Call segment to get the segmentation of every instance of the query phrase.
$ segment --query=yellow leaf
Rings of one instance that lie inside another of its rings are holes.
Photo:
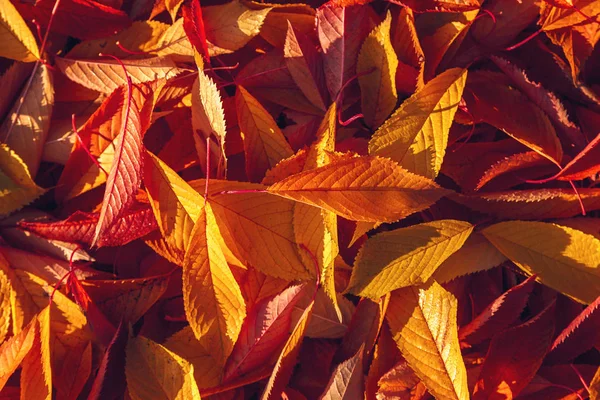
[[[183,18],[178,18],[160,37],[157,46],[148,50],[160,56],[165,56],[169,55],[178,56],[182,57],[174,57],[178,60],[180,58],[185,60],[194,57],[194,50],[183,28]]]
[[[208,47],[210,57],[214,56],[231,53],[243,47],[254,37],[258,35],[267,15],[271,9],[271,7],[256,10],[249,8],[247,4],[239,0],[235,0],[224,4],[205,7],[202,10]]]
[[[125,370],[129,395],[134,400],[154,399],[175,400],[200,400],[200,393],[194,377],[193,366],[189,363],[171,351],[149,339],[139,336],[128,340],[126,352],[126,365]]]
[[[214,364],[223,367],[240,332],[243,321],[246,315],[246,308],[241,291],[227,263],[219,241],[220,234],[211,205],[207,203],[204,207],[194,227],[184,261],[183,270],[183,299],[187,318],[196,337],[211,356]]]
[[[484,236],[479,233],[472,233],[460,249],[459,249],[439,265],[432,275],[432,279],[441,284],[448,282],[458,277],[493,268],[507,260],[505,256],[496,249]]]
[[[50,349],[50,306],[46,306],[37,317],[38,322],[33,346],[23,361],[20,383],[21,389],[21,398],[26,399],[41,399],[52,400],[52,371]]]
[[[304,266],[299,254],[293,228],[293,216],[294,202],[266,193],[252,191],[265,189],[262,185],[210,179],[208,201],[215,215],[225,245],[237,259],[242,260],[255,267],[265,274],[290,281],[295,280],[305,280],[314,275],[314,268],[312,263],[309,270]],[[197,190],[204,190],[205,180],[189,182]],[[226,190],[239,190],[243,192],[233,194],[221,193]]]
[[[11,319],[11,295],[12,289],[10,285],[9,278],[4,269],[0,269],[0,343],[3,343],[5,339],[8,332]],[[8,266],[6,259],[0,253],[0,263],[4,263],[6,269]]]
[[[388,11],[384,20],[380,25],[376,26],[363,43],[358,56],[357,67],[358,80],[361,91],[361,104],[365,122],[371,128],[379,127],[395,108],[398,98],[396,86],[396,71],[398,67],[398,60],[391,42],[390,35],[392,20],[391,12]]]
[[[124,71],[120,64],[112,59],[86,60],[76,60],[56,57],[56,66],[71,80],[87,88],[104,93],[111,93],[118,87],[127,83]],[[177,75],[184,71],[177,67],[172,59],[168,57],[156,57],[145,59],[123,59],[122,61],[126,68],[128,74],[134,84],[154,81],[160,79],[168,79]]]
[[[40,57],[39,48],[33,35],[25,22],[10,0],[0,0],[0,57],[4,57],[19,61],[28,62],[37,61]]]
[[[490,226],[482,231],[483,235],[501,252],[523,270],[530,275],[536,274],[540,282],[582,303],[592,303],[600,294],[600,240],[592,235],[564,226],[551,223],[539,222],[507,221]]]
[[[28,204],[41,195],[45,191],[38,187],[32,179],[27,167],[18,155],[4,144],[0,142],[0,216],[8,214]]]
[[[8,380],[21,363],[33,346],[36,336],[36,332],[38,328],[38,324],[37,319],[33,319],[29,325],[19,333],[5,341],[0,348],[0,390],[5,386]]]
[[[394,339],[403,356],[420,379],[435,398],[464,400],[469,398],[466,369],[460,350],[457,329],[457,299],[437,283],[433,282],[425,286],[403,288],[392,293],[386,317]]]
[[[31,176],[35,177],[41,160],[50,124],[50,120],[54,101],[54,92],[52,78],[47,66],[41,65],[35,74],[28,90],[24,90],[0,128],[0,139],[20,156],[28,168]]]
[[[268,192],[331,211],[350,220],[380,222],[392,222],[426,208],[450,192],[441,188],[429,179],[415,175],[405,170],[392,160],[376,157],[366,156],[364,157],[345,157],[325,166],[296,174],[273,184],[267,188]]]
[[[590,399],[591,400],[596,400],[600,399],[600,367],[596,372],[589,385]]]
[[[201,208],[204,201],[203,197],[174,171],[158,158],[148,151],[144,166],[144,181],[150,202],[160,230],[167,243],[173,248],[184,253],[186,249],[193,227],[201,212]]]
[[[439,173],[447,146],[448,136],[467,79],[467,70],[459,69],[451,69],[439,75],[403,103],[400,107],[375,133],[369,143],[369,154],[388,157],[398,162],[409,171],[434,179]]]
[[[193,373],[198,387],[202,389],[219,385],[223,366],[215,362],[210,348],[205,348],[206,344],[203,344],[197,340],[192,329],[188,326],[170,337],[165,343],[164,347],[191,363],[194,369]]]
[[[283,391],[287,385],[292,375],[305,333],[306,328],[312,312],[314,301],[312,301],[306,308],[293,329],[290,336],[281,352],[271,375],[261,396],[261,400],[269,400],[280,399]]]
[[[167,10],[170,15],[173,22],[175,22],[179,9],[183,2],[183,0],[165,0],[165,5]]]
[[[473,226],[467,222],[454,220],[440,220],[380,233],[368,239],[359,251],[357,255],[347,291],[351,293],[376,300],[393,290],[409,286],[425,283],[442,263],[462,246],[473,230]]]
[[[260,30],[260,36],[275,47],[280,48],[284,47],[286,38],[285,32],[288,30],[288,21],[293,26],[296,31],[309,36],[314,33],[315,23],[315,9],[306,4],[298,3],[279,4],[275,3],[259,3],[253,2],[251,7],[262,8],[271,8]]]
[[[570,27],[584,22],[588,22],[589,19],[595,19],[596,16],[600,14],[600,4],[594,0],[579,0],[573,7],[565,8],[552,6],[552,3],[541,3],[541,13],[540,24],[544,31],[550,31],[562,28]]]
[[[399,61],[411,66],[419,71],[415,84],[417,90],[421,90],[424,85],[425,55],[419,39],[415,25],[415,19],[412,11],[409,7],[405,7],[400,10],[397,23],[392,40],[392,43]]]
[[[267,111],[247,90],[240,86],[238,86],[235,98],[240,132],[243,139],[246,165],[246,172],[250,181],[259,182],[264,176],[267,170],[273,167],[280,161],[293,155],[293,151],[283,134],[272,117]]]
[[[226,169],[225,140],[226,136],[226,125],[222,101],[220,93],[214,81],[203,72],[200,68],[198,74],[198,78],[194,83],[192,90],[192,125],[194,132],[199,132],[203,140],[197,141],[197,136],[193,135],[196,142],[196,148],[199,155],[201,167],[205,170],[206,150],[206,140],[212,136],[216,139],[216,143],[211,141],[211,164],[218,167],[210,170],[217,170],[217,177],[224,177]]]

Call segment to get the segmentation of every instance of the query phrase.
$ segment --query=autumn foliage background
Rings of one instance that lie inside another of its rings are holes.
[[[599,399],[600,386],[600,190],[597,186],[600,169],[600,0],[335,0],[305,4],[271,4],[238,0],[0,0],[0,399],[369,399]]]

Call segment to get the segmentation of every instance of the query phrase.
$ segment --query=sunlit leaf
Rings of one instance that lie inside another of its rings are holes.
[[[40,58],[39,50],[35,38],[26,23],[10,1],[1,1],[0,6],[0,56],[19,61],[30,62],[35,61]]]

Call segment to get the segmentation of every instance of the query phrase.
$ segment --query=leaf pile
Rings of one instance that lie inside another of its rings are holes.
[[[600,0],[337,0],[282,4],[235,0],[0,0],[0,397],[28,399],[310,399],[600,399],[600,98]]]

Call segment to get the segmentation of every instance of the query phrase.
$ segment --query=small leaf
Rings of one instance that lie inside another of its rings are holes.
[[[554,330],[554,303],[552,303],[530,321],[502,332],[495,336],[491,343],[477,383],[473,395],[474,400],[491,398],[498,390],[506,391],[516,398],[535,375],[542,362],[545,355],[549,348]]]
[[[375,128],[381,125],[395,108],[398,98],[396,87],[396,72],[398,65],[398,59],[391,44],[390,33],[392,21],[392,14],[388,11],[383,22],[373,29],[362,45],[358,56],[357,69],[358,79],[361,91],[361,107],[364,114],[365,123],[370,127]]]
[[[482,233],[501,252],[529,275],[535,274],[542,283],[582,303],[592,303],[600,294],[600,240],[593,236],[571,228],[551,223],[538,222],[509,221],[495,224],[484,229]]]
[[[21,363],[33,346],[36,338],[36,332],[39,327],[37,319],[33,319],[31,323],[23,330],[19,333],[5,341],[0,348],[0,389],[4,388],[8,380]]]
[[[212,357],[212,363],[216,366],[222,368],[231,352],[240,332],[246,313],[244,300],[238,285],[233,276],[225,259],[219,240],[220,234],[211,205],[207,203],[202,210],[191,234],[183,265],[183,297],[186,314],[191,327],[200,344]]]
[[[126,372],[129,396],[135,400],[149,399],[180,400],[200,400],[200,395],[198,387],[194,379],[193,368],[190,364],[171,351],[149,339],[139,336],[128,340],[126,354]]]
[[[347,400],[361,398],[363,397],[364,389],[363,362],[363,349],[362,346],[354,356],[340,364],[335,370],[323,394],[320,398],[322,400]]]
[[[0,56],[23,62],[32,62],[40,59],[39,49],[34,36],[20,14],[10,1],[1,1],[0,6]]]
[[[411,172],[425,176],[432,179],[436,177],[441,167],[447,145],[449,131],[461,97],[467,77],[467,70],[457,69],[451,69],[441,74],[429,82],[419,91],[404,102],[400,107],[375,133],[369,143],[369,154],[389,157]]]
[[[465,242],[473,230],[473,226],[466,222],[454,220],[439,220],[381,233],[369,238],[362,247],[357,255],[347,291],[351,293],[376,300],[395,289],[425,283],[435,271],[438,266],[460,248]]]
[[[462,400],[469,398],[466,370],[460,350],[457,332],[457,299],[437,283],[433,282],[425,286],[404,288],[393,292],[390,301],[386,317],[394,338],[403,356],[433,396],[437,398]]]
[[[17,210],[30,203],[45,192],[44,190],[36,185],[31,176],[26,165],[19,156],[4,144],[0,144],[0,200],[0,216],[5,215]]]
[[[246,173],[250,181],[257,182],[261,181],[267,170],[273,167],[280,161],[293,155],[293,151],[271,115],[267,111],[247,90],[238,85],[236,96],[236,107],[240,129],[240,133],[244,142],[244,148],[246,167]]]
[[[424,209],[448,193],[430,180],[406,171],[391,160],[375,157],[346,157],[325,166],[293,175],[274,184],[267,188],[267,192],[325,209],[351,220],[379,222],[379,221],[392,222]]]

